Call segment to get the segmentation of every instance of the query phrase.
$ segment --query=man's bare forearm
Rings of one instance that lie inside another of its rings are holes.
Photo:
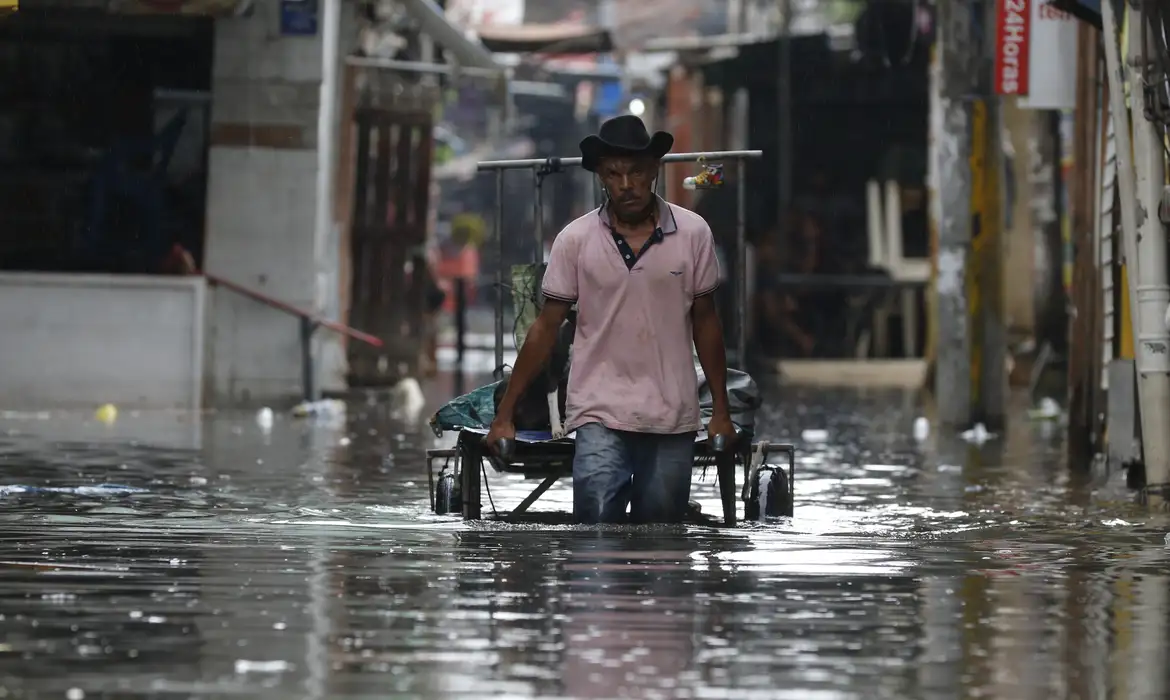
[[[696,300],[692,318],[693,326],[693,338],[712,398],[712,407],[714,411],[728,411],[728,403],[726,381],[726,355],[721,322],[711,297],[704,297]]]
[[[541,370],[556,343],[559,329],[568,311],[570,305],[548,299],[541,313],[531,327],[519,352],[504,395],[497,410],[497,417],[511,420],[516,403]]]

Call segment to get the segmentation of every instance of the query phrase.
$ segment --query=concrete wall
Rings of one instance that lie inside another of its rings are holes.
[[[321,19],[316,36],[285,36],[281,34],[279,0],[257,0],[252,16],[217,19],[213,78],[206,271],[300,308],[337,317],[338,242],[337,227],[318,222],[318,169],[333,170],[336,148],[319,149],[319,121],[322,103],[323,48]],[[219,288],[211,293],[208,316],[206,385],[208,402],[213,405],[265,403],[295,400],[302,392],[298,319]],[[330,360],[319,381],[326,388],[340,388],[344,369],[333,339],[324,340],[317,354]],[[356,35],[352,4],[343,3],[339,54],[345,56]],[[337,118],[333,118],[330,132],[336,140]]]
[[[90,410],[106,401],[122,408],[199,409],[201,402],[205,284],[203,278],[22,273],[0,273],[0,316],[5,322],[0,337],[0,358],[4,358],[0,379],[0,410],[24,411],[53,408],[82,407]]]

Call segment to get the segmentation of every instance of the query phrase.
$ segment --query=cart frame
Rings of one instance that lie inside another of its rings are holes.
[[[490,455],[481,433],[461,429],[455,448],[427,450],[428,479],[432,510],[437,504],[436,464],[441,461],[448,465],[440,468],[439,480],[453,461],[458,472],[455,477],[461,491],[461,513],[464,520],[480,520],[483,516],[481,493],[485,486],[491,502],[484,461],[489,461],[497,472],[523,475],[541,481],[522,502],[502,517],[522,516],[558,479],[571,476],[574,444],[567,440],[543,442],[517,442],[515,454],[506,460]],[[495,275],[494,342],[495,367],[504,366],[504,305],[503,224],[504,172],[510,170],[529,170],[532,174],[534,190],[534,236],[536,244],[535,263],[543,262],[544,227],[543,222],[543,182],[547,176],[581,165],[582,158],[553,158],[486,161],[477,163],[478,172],[494,172],[496,189],[494,220],[496,251],[498,263]],[[714,465],[717,470],[723,525],[734,526],[737,520],[735,467],[741,465],[744,473],[744,487],[740,499],[748,501],[753,478],[753,456],[766,465],[771,454],[786,453],[788,501],[784,506],[785,514],[792,515],[795,480],[795,450],[792,444],[752,443],[750,434],[744,433],[725,452],[715,453],[705,441],[696,442],[695,468],[702,469]],[[746,264],[746,161],[761,159],[761,150],[741,150],[665,154],[656,184],[663,185],[666,164],[706,161],[735,161],[735,187],[737,192],[736,255],[738,273],[735,277],[736,325],[734,369],[745,370],[746,356],[748,306]]]

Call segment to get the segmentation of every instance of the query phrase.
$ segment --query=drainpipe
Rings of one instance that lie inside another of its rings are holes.
[[[316,291],[313,311],[326,317],[332,317],[332,306],[337,294],[337,255],[338,246],[334,232],[334,180],[337,134],[335,127],[337,120],[339,93],[341,0],[324,0],[320,3],[322,48],[322,73],[319,95],[317,134],[316,212],[314,231],[314,260],[316,271]],[[321,360],[328,355],[333,366],[325,368],[324,373],[329,375],[325,382],[330,389],[342,380],[344,372],[339,359],[344,353],[340,338],[321,339],[309,337],[309,354],[304,370],[307,387],[321,386],[322,378]]]
[[[1137,270],[1131,279],[1136,285],[1135,317],[1139,328],[1135,350],[1141,408],[1142,437],[1147,486],[1146,491],[1150,505],[1160,506],[1170,494],[1170,348],[1170,332],[1164,320],[1170,301],[1170,276],[1167,269],[1166,232],[1157,214],[1165,181],[1164,145],[1155,125],[1145,117],[1142,107],[1146,85],[1161,85],[1156,64],[1143,65],[1141,44],[1144,32],[1150,45],[1157,46],[1143,14],[1131,9],[1127,45],[1131,103],[1133,110],[1133,150],[1136,168],[1136,199],[1128,200],[1136,205],[1137,239],[1129,270]]]

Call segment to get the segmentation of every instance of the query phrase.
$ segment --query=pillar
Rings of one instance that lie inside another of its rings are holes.
[[[972,186],[969,162],[972,150],[972,105],[968,98],[974,93],[977,50],[973,35],[972,14],[965,4],[946,2],[938,6],[938,38],[931,64],[930,164],[933,193],[930,209],[933,227],[937,236],[937,272],[935,278],[935,393],[940,424],[962,427],[971,421],[971,387],[970,374],[971,340],[967,323],[968,303],[966,283],[971,243],[970,211]]]
[[[935,287],[934,386],[940,424],[962,428],[978,420],[995,430],[1003,424],[1007,399],[1006,358],[1006,316],[1003,291],[1002,190],[1000,171],[1002,160],[1002,125],[998,98],[991,94],[985,63],[987,37],[980,32],[979,25],[992,26],[997,4],[990,2],[972,4],[947,2],[939,5],[938,37],[931,68],[930,166],[933,194],[930,211],[933,231],[937,234]]]
[[[342,55],[356,36],[351,6],[339,17],[337,0],[321,1],[315,24],[298,35],[282,28],[280,0],[257,0],[251,15],[217,20],[215,35],[205,265],[206,271],[298,308],[335,318],[339,316],[339,238],[332,200],[332,172],[336,161],[338,60],[328,60],[323,35],[335,31],[342,41],[331,49]],[[301,351],[298,318],[222,289],[215,289],[209,305],[205,380],[207,400],[214,406],[295,401],[301,394]],[[318,331],[317,357],[331,362],[319,375],[317,385],[327,389],[341,388],[344,361],[337,340]],[[329,80],[323,81],[326,66],[333,66]]]

